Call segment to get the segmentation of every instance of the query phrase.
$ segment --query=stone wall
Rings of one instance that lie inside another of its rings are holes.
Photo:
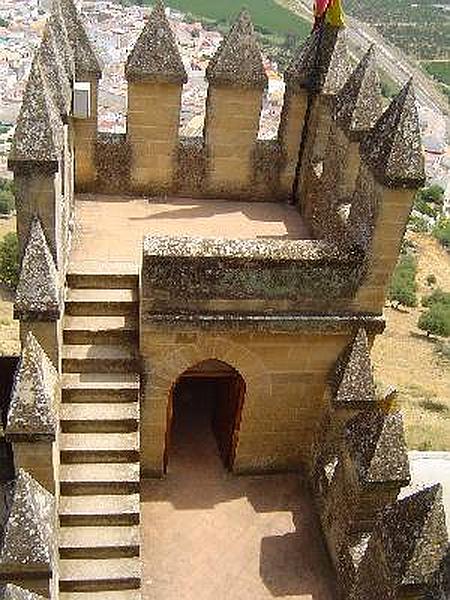
[[[328,377],[338,357],[353,338],[358,322],[346,319],[301,319],[297,321],[282,319],[212,317],[185,319],[175,316],[158,319],[146,318],[141,322],[140,347],[143,360],[144,378],[141,412],[141,463],[143,477],[161,475],[166,436],[169,397],[174,384],[184,371],[206,360],[215,359],[226,363],[238,371],[245,381],[246,390],[235,463],[234,472],[260,472],[274,470],[297,469],[310,463],[312,442],[329,404],[324,395]],[[380,322],[375,321],[366,324],[373,334],[380,331]]]

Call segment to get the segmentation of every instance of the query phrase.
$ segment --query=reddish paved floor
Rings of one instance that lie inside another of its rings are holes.
[[[71,258],[72,266],[82,263],[88,268],[90,261],[93,267],[102,263],[109,263],[109,267],[113,269],[113,263],[128,263],[131,269],[137,270],[141,257],[142,240],[145,234],[162,235],[180,235],[245,239],[254,238],[296,239],[307,238],[308,234],[296,209],[285,204],[253,202],[239,202],[222,200],[162,199],[151,199],[83,194],[76,197],[76,226]]]
[[[164,481],[148,481],[143,484],[142,503],[144,578],[144,600],[261,600],[275,598],[330,600],[335,598],[329,566],[317,532],[317,525],[310,507],[310,500],[297,475],[281,475],[254,477],[234,477],[223,470],[210,425],[210,409],[208,403],[197,398],[195,403],[189,402],[190,410],[183,410],[175,419],[173,432],[168,475]]]

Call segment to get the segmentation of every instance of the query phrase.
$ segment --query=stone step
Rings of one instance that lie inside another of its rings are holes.
[[[61,591],[103,591],[125,589],[139,589],[141,581],[141,563],[139,558],[117,558],[115,559],[61,559],[59,562],[59,583]]]
[[[110,463],[131,462],[139,460],[139,435],[137,431],[125,433],[62,433],[60,436],[60,455],[62,464],[73,463]]]
[[[121,315],[103,316],[87,316],[67,315],[64,319],[64,330],[63,339],[66,344],[112,344],[132,342],[137,340],[138,332],[138,327],[136,318],[132,316]]]
[[[62,402],[92,402],[96,403],[105,402],[126,402],[135,401],[138,399],[140,384],[140,379],[138,373],[103,373],[94,372],[90,373],[65,373],[62,377]]]
[[[61,527],[59,534],[59,550],[61,558],[92,558],[90,559],[128,557],[139,556],[139,547],[140,543],[138,526],[117,526],[106,525],[102,526],[83,526]]]
[[[142,596],[140,590],[120,590],[118,591],[106,591],[94,592],[90,591],[86,592],[63,592],[59,594],[59,600],[141,600]]]
[[[60,412],[60,420],[62,432],[67,433],[84,433],[129,432],[136,431],[138,427],[139,410],[139,406],[137,402],[131,402],[127,403],[68,403],[62,404]]]
[[[64,464],[60,464],[60,474],[61,494],[66,495],[86,495],[109,494],[122,494],[131,493],[139,491],[139,463],[89,463]]]
[[[79,263],[70,267],[70,271],[67,275],[67,286],[71,288],[86,289],[98,288],[103,289],[122,288],[120,289],[131,288],[137,288],[139,284],[139,278],[134,264],[126,265],[119,265],[113,264],[111,271],[107,265],[102,265],[102,271],[98,272],[89,265]]]
[[[90,372],[128,372],[132,371],[137,372],[139,368],[139,363],[133,346],[124,344],[116,345],[83,344],[77,345],[70,345],[64,344],[63,349],[62,361],[63,367],[63,372],[68,373],[73,372],[77,373]]]
[[[65,305],[65,313],[68,315],[101,316],[112,315],[137,315],[138,309],[138,294],[137,290],[129,288],[105,289],[91,289],[69,289],[66,296]]]
[[[139,494],[104,494],[106,495],[73,496],[60,496],[59,517],[61,526],[97,526],[104,525],[119,526],[134,525],[139,523],[139,519],[140,501]]]

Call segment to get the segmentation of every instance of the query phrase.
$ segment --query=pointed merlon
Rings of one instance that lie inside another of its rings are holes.
[[[74,56],[76,76],[81,77],[85,75],[92,75],[98,78],[101,77],[102,66],[98,57],[92,46],[85,28],[73,0],[56,0],[60,5],[61,14],[65,24],[70,43]]]
[[[13,584],[6,584],[3,589],[0,586],[0,600],[44,600],[43,596],[41,596],[27,589],[17,586]]]
[[[263,89],[267,86],[268,80],[262,60],[261,50],[256,37],[250,15],[246,10],[242,10],[237,19],[233,24],[229,32],[225,37],[215,56],[211,60],[206,73],[207,78],[210,84],[226,86],[234,86],[248,88],[259,88]]]
[[[384,510],[375,530],[376,537],[383,542],[386,564],[390,565],[397,586],[410,586],[415,589],[426,586],[440,568],[448,551],[448,537],[445,520],[445,514],[442,497],[442,486],[437,484],[400,499],[394,504]],[[432,596],[437,598],[446,596]]]
[[[403,486],[408,484],[410,480],[409,464],[405,440],[402,416],[400,412],[389,413],[379,410],[363,411],[348,421],[345,430],[345,439],[348,450],[356,468],[361,484],[365,485],[394,483]]]
[[[361,156],[363,160],[369,167],[378,181],[387,187],[417,189],[425,183],[425,171],[419,120],[412,80],[410,80],[393,100],[389,106],[365,138],[361,144]]]
[[[55,558],[55,551],[54,544],[56,531],[55,526],[56,517],[55,512],[55,498],[46,490],[29,474],[20,468],[11,489],[10,509],[7,518],[0,550],[0,571],[13,573],[25,569],[32,569],[38,572],[48,573]]]
[[[350,74],[351,68],[348,53],[345,29],[333,27],[327,24],[323,25],[311,33],[304,45],[300,47],[287,68],[285,75],[287,89],[295,92],[304,89],[309,92],[315,94],[321,93],[330,96],[337,94],[344,84]]]
[[[52,31],[54,39],[63,62],[66,73],[66,75],[70,82],[73,82],[75,75],[75,59],[74,52],[71,45],[66,25],[62,13],[60,0],[54,0],[51,13],[47,21],[48,26]]]
[[[338,363],[336,367],[336,372],[333,378],[335,393],[333,401],[336,405],[346,405],[357,404],[362,405],[375,404],[376,398],[376,391],[370,354],[369,344],[366,332],[364,328],[360,328],[357,333],[349,349]]]
[[[57,398],[58,376],[57,371],[34,336],[29,332],[24,345],[12,391],[5,432],[6,436],[10,441],[27,440],[55,440],[57,425]]]
[[[347,134],[349,138],[355,141],[360,141],[365,134],[372,128],[382,113],[381,91],[380,82],[377,71],[374,46],[372,45],[360,62],[336,97],[335,114],[337,122]]]
[[[15,318],[25,319],[44,319],[50,321],[57,320],[60,314],[61,306],[61,297],[58,282],[58,274],[53,257],[49,249],[39,217],[35,217],[32,222],[28,241],[24,252],[16,295],[14,309]]]
[[[42,169],[46,169],[50,172],[56,172],[63,147],[63,123],[49,91],[39,63],[38,57],[34,58],[31,69],[18,119],[9,159],[10,170],[14,170],[21,165],[27,166],[31,163],[38,163]]]
[[[125,69],[126,77],[128,81],[160,82],[178,84],[187,83],[187,76],[177,44],[175,37],[165,13],[164,4],[158,0],[150,16],[128,58]]]
[[[38,59],[41,67],[41,71],[45,76],[47,87],[51,93],[61,116],[65,119],[70,112],[71,108],[72,97],[71,80],[67,77],[67,73],[64,67],[63,59],[60,55],[54,37],[53,29],[48,24],[44,31],[41,44],[38,51]]]

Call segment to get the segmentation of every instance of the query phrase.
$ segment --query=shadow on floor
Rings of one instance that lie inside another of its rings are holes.
[[[188,409],[178,414],[174,421],[168,474],[164,480],[147,481],[143,483],[141,497],[142,506],[144,571],[145,581],[144,598],[159,597],[169,600],[177,598],[201,600],[258,600],[288,597],[292,599],[329,600],[336,598],[332,573],[321,539],[310,496],[297,474],[235,477],[224,470],[210,425],[212,404],[196,398]]]

